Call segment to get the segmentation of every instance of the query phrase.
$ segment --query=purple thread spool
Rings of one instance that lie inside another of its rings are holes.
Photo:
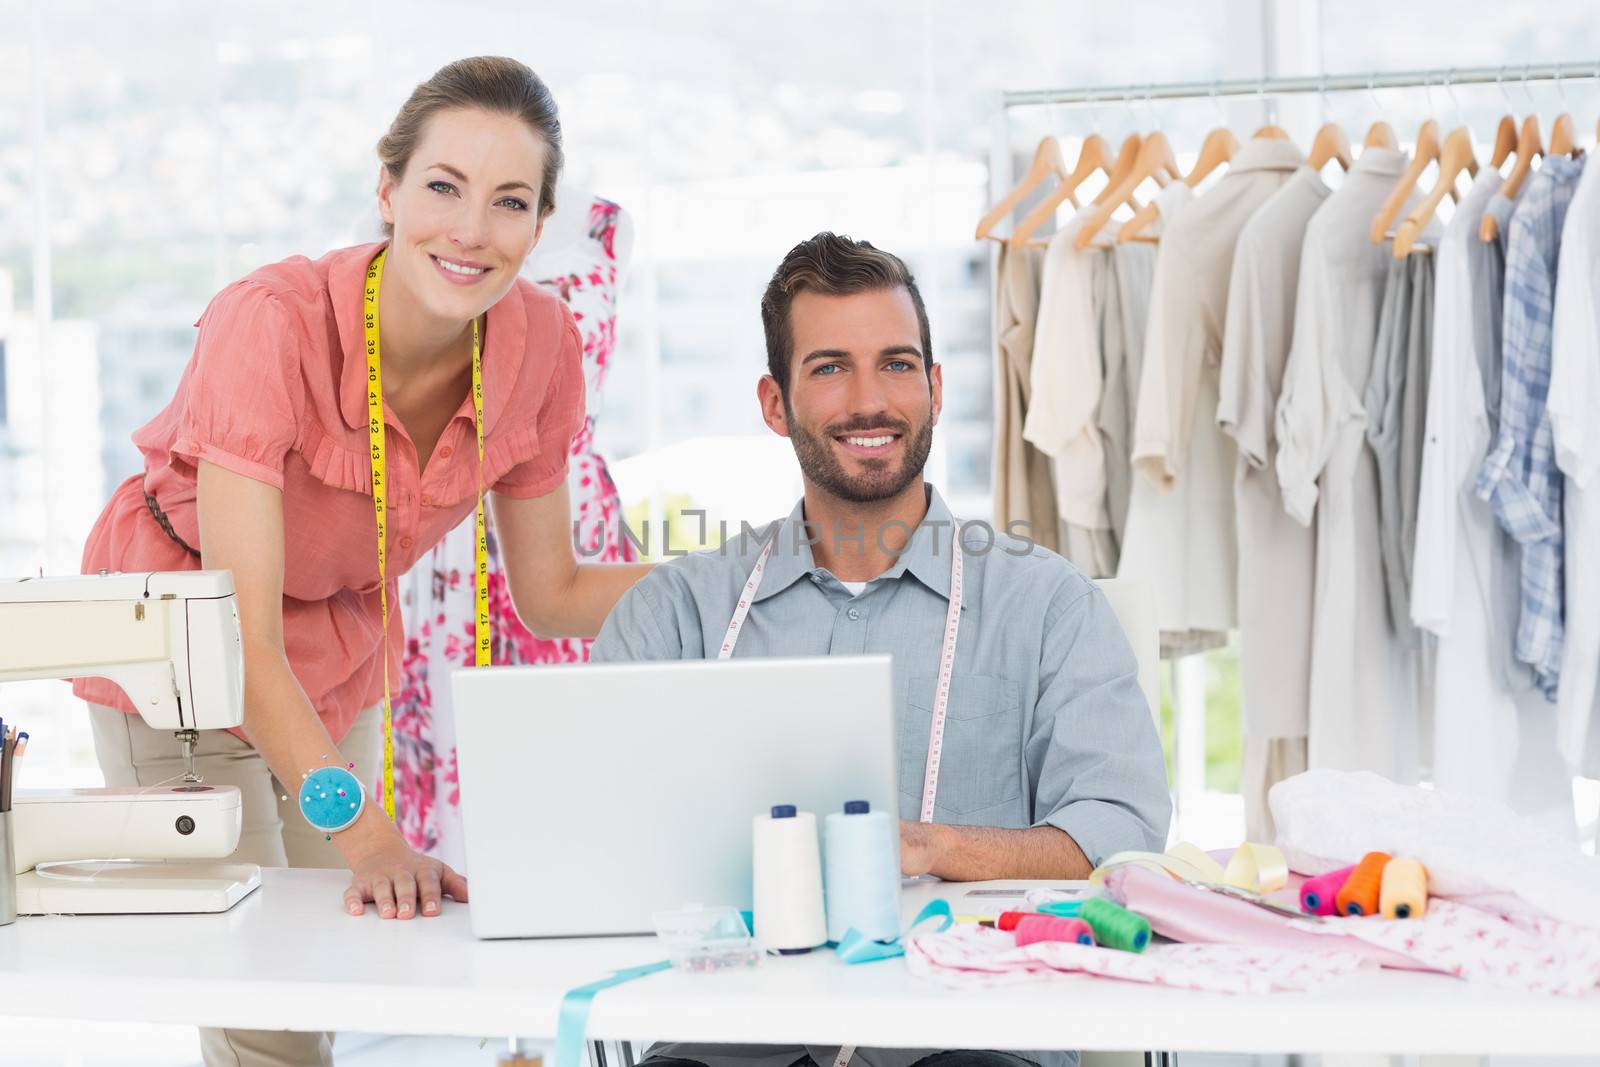
[[[1018,922],[1015,931],[1017,947],[1039,942],[1064,942],[1093,946],[1095,942],[1090,926],[1081,919],[1029,914]]]
[[[1355,869],[1354,865],[1328,872],[1308,880],[1301,886],[1300,899],[1302,910],[1308,914],[1323,916],[1333,916],[1338,914],[1336,896]]]

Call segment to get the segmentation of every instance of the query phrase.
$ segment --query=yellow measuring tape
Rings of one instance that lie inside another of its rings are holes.
[[[392,822],[395,816],[394,753],[388,655],[388,607],[386,569],[386,443],[379,347],[379,295],[386,250],[381,250],[368,267],[364,296],[364,325],[368,378],[368,409],[373,498],[377,530],[377,549],[383,628],[384,693],[383,706],[383,808]],[[483,396],[479,326],[475,317],[472,326],[472,394],[480,479],[477,496],[475,530],[476,576],[475,665],[484,666],[490,664],[491,628],[488,606],[488,574],[486,530],[482,478],[484,455],[483,432]]]

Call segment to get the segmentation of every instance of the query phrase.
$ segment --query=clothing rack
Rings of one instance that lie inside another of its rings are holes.
[[[1267,97],[1335,92],[1372,91],[1382,88],[1419,88],[1440,87],[1448,90],[1458,86],[1554,81],[1600,80],[1600,60],[1581,64],[1532,64],[1520,66],[1464,67],[1385,72],[1303,75],[1249,79],[1133,84],[1005,91],[1002,95],[1003,110],[1027,107],[1090,106],[1105,103],[1205,98]]]
[[[1510,65],[1304,75],[1204,81],[1087,86],[1005,91],[991,127],[990,182],[991,199],[999,199],[1010,187],[1014,176],[1009,117],[1012,111],[1025,108],[1088,107],[1109,104],[1148,104],[1154,100],[1255,99],[1264,105],[1264,121],[1274,121],[1276,98],[1346,92],[1374,92],[1378,89],[1443,88],[1447,93],[1461,85],[1527,85],[1534,82],[1554,82],[1559,90],[1566,81],[1600,82],[1600,60],[1582,63]],[[1194,812],[1204,795],[1206,731],[1206,676],[1203,658],[1193,655],[1169,661],[1169,680],[1173,709],[1173,783],[1179,824]]]

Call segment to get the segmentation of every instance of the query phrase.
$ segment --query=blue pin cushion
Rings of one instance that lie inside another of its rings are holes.
[[[361,812],[365,799],[364,789],[354,774],[342,767],[323,767],[309,774],[302,782],[299,791],[299,805],[301,813],[314,828],[325,833],[339,832],[353,824]]]

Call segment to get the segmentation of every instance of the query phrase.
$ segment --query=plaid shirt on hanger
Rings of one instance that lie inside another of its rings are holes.
[[[1518,659],[1533,666],[1540,688],[1551,701],[1556,697],[1564,639],[1562,494],[1563,477],[1557,466],[1547,400],[1551,369],[1554,298],[1562,225],[1584,164],[1580,160],[1549,158],[1530,181],[1507,232],[1500,423],[1497,440],[1478,475],[1476,489],[1480,499],[1490,502],[1503,528],[1522,546],[1521,603],[1515,650]]]

